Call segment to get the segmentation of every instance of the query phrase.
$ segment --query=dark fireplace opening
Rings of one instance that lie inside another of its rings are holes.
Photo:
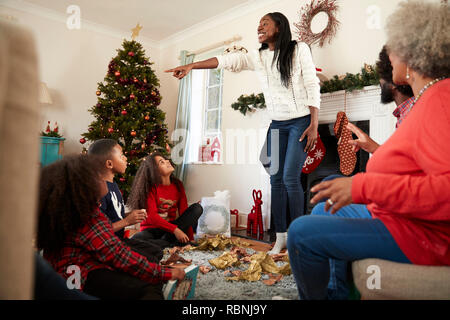
[[[338,139],[335,136],[333,128],[334,128],[334,123],[328,124],[320,124],[318,128],[319,134],[321,139],[324,144],[326,152],[324,158],[318,167],[310,174],[301,173],[301,181],[304,192],[304,214],[310,214],[314,206],[310,202],[314,194],[309,191],[313,186],[319,183],[326,177],[334,174],[343,175],[339,170],[340,161],[337,149],[337,143]],[[355,169],[350,176],[354,175],[359,172],[365,172],[367,162],[369,158],[369,154],[363,150],[357,151],[357,161],[355,167]],[[351,122],[358,127],[364,132],[369,135],[369,120],[362,121]],[[273,220],[272,218],[266,241],[271,242],[277,240],[274,229]],[[291,223],[290,214],[287,214],[287,226]],[[352,138],[356,139],[355,134]]]
[[[326,177],[335,174],[342,175],[339,169],[340,161],[337,149],[337,139],[334,133],[334,123],[328,124],[320,124],[318,128],[319,134],[321,139],[324,144],[326,152],[324,158],[318,167],[311,174],[302,174],[301,177],[302,186],[304,191],[305,207],[305,214],[310,214],[314,206],[310,202],[311,198],[315,195],[309,191],[313,186],[321,182]],[[366,165],[370,155],[364,150],[357,151],[357,159],[355,169],[350,176],[351,176],[359,172],[364,172],[366,169]],[[351,122],[354,124],[367,134],[369,134],[369,120]],[[352,136],[356,139],[355,135]]]

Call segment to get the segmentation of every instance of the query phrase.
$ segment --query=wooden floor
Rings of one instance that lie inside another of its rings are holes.
[[[239,239],[240,241],[250,243],[250,245],[252,246],[248,247],[256,251],[261,251],[265,252],[269,251],[272,247],[271,244],[260,241],[254,240],[249,239],[235,236],[232,236],[232,239]]]
[[[247,229],[243,228],[238,230],[232,229],[231,233],[233,238],[239,238],[241,241],[250,243],[253,250],[257,251],[261,251],[268,252],[272,247],[271,235],[266,231],[262,236],[256,235],[251,235],[247,234],[246,230]],[[137,230],[130,230],[130,236],[131,236],[138,232]]]

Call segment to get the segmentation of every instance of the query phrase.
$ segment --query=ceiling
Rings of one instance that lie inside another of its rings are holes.
[[[184,30],[211,18],[222,14],[230,10],[240,6],[255,2],[255,0],[125,0],[27,0],[22,2],[28,3],[37,6],[54,11],[62,15],[67,15],[66,10],[71,5],[78,5],[80,8],[82,20],[87,21],[117,29],[124,32],[128,32],[139,23],[143,27],[139,35],[156,42],[159,42]]]

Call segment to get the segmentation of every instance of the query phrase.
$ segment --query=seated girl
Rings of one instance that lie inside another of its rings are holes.
[[[43,250],[45,258],[59,274],[73,282],[74,286],[93,296],[103,299],[164,299],[161,290],[163,281],[185,278],[183,270],[169,268],[150,262],[143,256],[133,251],[120,240],[114,233],[111,222],[99,210],[100,199],[106,194],[108,190],[102,175],[105,168],[103,163],[93,156],[79,155],[66,158],[42,169],[40,181],[38,239],[38,248]]]
[[[146,209],[147,213],[147,219],[141,223],[141,232],[135,235],[133,239],[145,240],[152,239],[162,239],[168,241],[169,245],[184,244],[194,239],[193,227],[197,225],[197,221],[203,212],[202,206],[196,203],[188,207],[186,195],[182,182],[173,176],[174,168],[170,160],[165,158],[161,153],[155,152],[146,158],[140,166],[133,182],[132,189],[127,204],[131,210],[138,209]]]

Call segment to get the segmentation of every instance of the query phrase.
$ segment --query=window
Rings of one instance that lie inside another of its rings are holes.
[[[205,89],[206,93],[205,114],[205,119],[203,127],[203,136],[206,137],[213,138],[221,134],[221,116],[222,94],[222,79],[223,69],[213,69],[211,70],[207,70],[206,83]]]
[[[219,163],[222,161],[221,152],[221,131],[222,105],[223,69],[211,69],[209,70],[192,70],[192,85],[191,104],[190,127],[189,156],[189,163]],[[222,53],[222,49],[209,54],[198,56],[194,61],[204,60]]]

